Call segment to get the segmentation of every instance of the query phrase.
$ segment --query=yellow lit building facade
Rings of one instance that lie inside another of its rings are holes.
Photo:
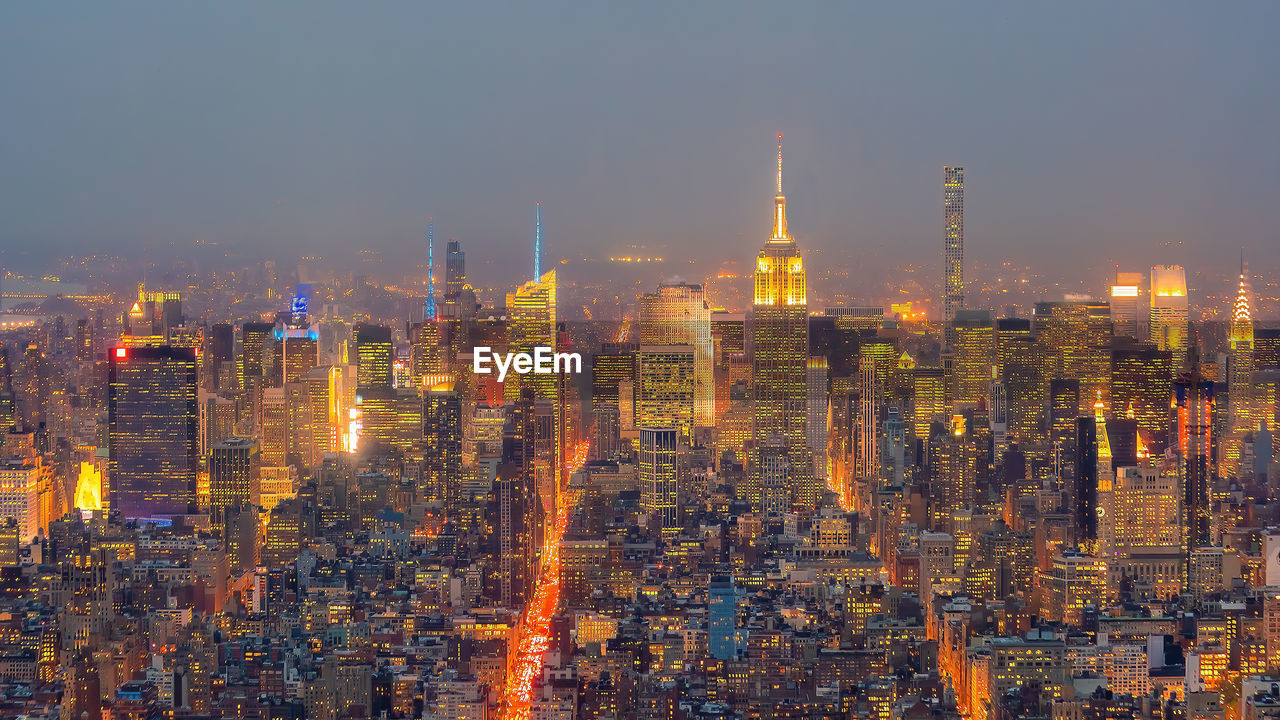
[[[783,438],[789,459],[791,503],[798,508],[813,508],[821,494],[815,480],[807,444],[807,396],[806,371],[808,356],[808,321],[806,275],[800,251],[787,230],[786,198],[782,190],[781,136],[779,136],[778,163],[773,235],[757,255],[754,274],[753,310],[749,323],[752,366],[753,432],[752,488],[763,488],[758,450],[775,437]],[[755,507],[760,507],[762,499],[757,495],[745,498]]]

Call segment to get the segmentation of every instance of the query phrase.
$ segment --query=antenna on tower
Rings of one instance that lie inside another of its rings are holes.
[[[435,321],[437,312],[434,294],[434,263],[433,250],[434,246],[433,239],[433,218],[429,217],[428,222],[427,240],[428,246],[428,283],[427,294],[424,304],[424,321]]]
[[[777,137],[778,141],[777,166],[777,194],[783,194],[782,175],[782,165],[783,161],[782,150],[782,144],[783,134],[779,133]]]
[[[541,258],[542,232],[540,202],[535,202],[535,239],[534,256],[533,279],[536,283],[541,277]]]

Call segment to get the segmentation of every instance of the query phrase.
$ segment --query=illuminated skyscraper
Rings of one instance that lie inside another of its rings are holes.
[[[1049,439],[1053,444],[1053,456],[1059,477],[1065,482],[1072,483],[1078,479],[1077,467],[1078,443],[1077,419],[1079,415],[1080,399],[1080,384],[1078,380],[1057,378],[1050,381],[1048,422],[1047,427]]]
[[[955,512],[972,508],[976,498],[978,451],[973,437],[963,416],[954,416],[949,423],[949,427],[931,437],[929,442],[930,484],[932,529],[947,532],[954,532],[953,519]]]
[[[656,517],[664,539],[672,540],[679,531],[678,504],[678,446],[677,429],[673,427],[640,427],[638,457],[638,469],[641,509]]]
[[[191,511],[196,499],[196,476],[199,469],[198,450],[199,437],[198,368],[194,349],[166,346],[119,348],[110,350],[109,409],[110,487],[113,508],[119,509],[125,518],[138,518],[181,515]]]
[[[447,245],[445,276],[446,299],[456,298],[467,283],[466,265],[466,253],[462,251],[458,240],[451,238]]]
[[[1043,371],[1046,364],[1043,360],[1044,348],[1032,335],[1030,319],[1004,318],[998,320],[996,333],[998,373],[1005,388],[1008,410],[1008,440],[1025,447],[1042,442],[1046,438],[1043,409],[1049,401],[1046,392],[1048,384],[1043,378]]]
[[[930,427],[933,422],[945,420],[948,410],[945,400],[945,376],[942,368],[934,367],[916,367],[913,372],[913,385],[912,422],[913,436],[919,440],[928,440],[930,436]]]
[[[715,417],[718,423],[735,403],[742,410],[748,394],[751,370],[745,350],[745,315],[717,311],[713,312],[711,321],[714,359]]]
[[[234,382],[234,326],[228,323],[217,323],[212,326],[210,330],[207,361],[209,370],[209,376],[205,383],[206,389],[217,390],[221,388],[232,389]],[[90,332],[87,338],[91,345],[92,337]],[[89,359],[87,354],[84,359]]]
[[[124,319],[125,336],[124,345],[167,344],[174,329],[183,325],[183,317],[180,294],[176,291],[147,291],[143,284],[139,282],[137,299]]]
[[[455,326],[461,321],[438,320],[425,320],[412,326],[411,335],[411,357],[412,375],[416,384],[422,381],[424,375],[440,373],[443,367],[442,358],[442,332],[451,324]]]
[[[542,514],[537,492],[534,464],[536,435],[535,397],[532,389],[524,389],[514,405],[504,430],[502,458],[485,507],[485,543],[488,555],[484,579],[485,593],[494,602],[509,608],[520,608],[526,602],[536,580]]]
[[[387,387],[371,387],[360,390],[357,396],[362,420],[361,438],[363,443],[388,451],[394,448],[404,454],[415,454],[420,445],[423,428],[423,405],[420,396],[412,389],[399,389]]]
[[[597,459],[610,459],[618,452],[622,429],[634,425],[635,354],[638,349],[637,345],[607,344],[593,357],[591,374],[592,390],[591,406],[596,430],[596,436],[591,449]]]
[[[1115,282],[1110,288],[1110,310],[1114,336],[1127,337],[1138,340],[1142,277],[1141,273],[1117,271]]]
[[[1111,375],[1111,406],[1116,416],[1128,416],[1130,412],[1137,421],[1140,438],[1154,456],[1161,454],[1167,446],[1170,424],[1169,406],[1172,395],[1172,353],[1147,344],[1116,345],[1112,352]]]
[[[41,528],[39,508],[39,485],[42,469],[36,463],[15,458],[0,463],[0,517],[12,520],[16,524],[12,531],[16,535],[14,545],[27,543],[33,540]]]
[[[533,354],[538,347],[545,347],[555,351],[557,332],[557,276],[554,267],[536,280],[528,281],[506,296],[506,303],[510,352]],[[528,374],[521,376],[508,375],[504,385],[504,391],[508,400],[518,397],[521,385],[532,387],[539,398],[554,399],[558,380],[551,374]]]
[[[696,351],[689,345],[646,345],[640,347],[637,357],[637,375],[635,421],[637,427],[676,427],[684,439],[691,437],[694,414],[695,371]]]
[[[1161,349],[1175,352],[1177,366],[1181,365],[1181,354],[1187,350],[1188,303],[1186,277],[1184,267],[1176,266],[1154,266],[1151,270],[1150,295],[1150,325],[1151,341]]]
[[[308,372],[319,364],[318,333],[315,327],[285,325],[278,330],[279,336],[278,341],[282,343],[283,361],[282,366],[284,382],[296,382]]]
[[[758,254],[755,268],[753,309],[749,324],[752,361],[753,443],[758,450],[774,436],[783,438],[789,455],[792,492],[791,501],[799,508],[814,507],[821,493],[813,477],[806,438],[806,369],[808,354],[808,329],[806,276],[800,251],[787,230],[786,197],[783,193],[781,139],[779,134],[778,160],[773,235]],[[761,487],[762,469],[757,457],[752,469],[754,487]],[[757,507],[761,499],[747,497]]]
[[[424,300],[423,317],[423,322],[431,322],[437,320],[437,309],[435,293],[434,262],[434,244],[432,219],[428,218],[428,224],[427,243],[428,247],[427,274],[427,285],[426,296]]]
[[[1079,412],[1087,414],[1094,399],[1100,391],[1105,402],[1109,397],[1109,384],[1111,332],[1110,311],[1108,305],[1085,298],[1068,298],[1062,301],[1036,302],[1033,325],[1038,342],[1043,346],[1044,379],[1062,378],[1080,380],[1082,406]]]
[[[1246,435],[1258,429],[1258,419],[1254,410],[1253,376],[1254,372],[1254,331],[1248,284],[1242,266],[1237,294],[1232,312],[1229,331],[1229,367],[1228,378],[1229,408],[1231,415],[1230,436],[1224,446],[1224,460],[1227,468],[1239,474],[1242,448]]]
[[[342,450],[341,439],[342,424],[346,422],[344,401],[345,389],[344,377],[339,367],[321,366],[311,370],[297,383],[286,388],[286,397],[289,404],[290,421],[297,452],[301,455],[304,465],[313,468],[320,466],[326,453]]]
[[[390,388],[392,384],[392,363],[394,348],[391,329],[383,326],[364,324],[357,324],[353,331],[353,336],[357,361],[357,385],[358,389],[373,388]]]
[[[1193,365],[1192,372],[1181,375],[1174,385],[1173,395],[1177,437],[1176,451],[1179,459],[1179,473],[1183,482],[1185,523],[1187,530],[1187,545],[1188,551],[1211,544],[1211,507],[1209,493],[1212,468],[1212,425],[1214,409],[1214,383],[1201,375],[1197,365]]]
[[[1180,514],[1182,500],[1177,474],[1161,472],[1153,466],[1145,465],[1140,467],[1119,467],[1114,481],[1101,483],[1098,489],[1098,555],[1108,561],[1110,587],[1114,589],[1123,574],[1135,583],[1135,593],[1163,598],[1181,591],[1183,526]]]
[[[952,319],[951,333],[953,354],[952,371],[954,378],[954,405],[958,408],[976,406],[987,394],[993,366],[996,359],[996,338],[995,323],[989,310],[960,310],[955,313]]]
[[[947,166],[944,169],[944,229],[945,233],[944,254],[944,320],[949,325],[954,321],[957,311],[964,308],[964,256],[963,252],[964,230],[964,168]]]
[[[462,462],[462,431],[460,398],[450,384],[424,389],[423,429],[423,477],[420,495],[426,502],[435,504],[449,512],[456,510],[460,497]]]
[[[860,400],[855,377],[832,377],[830,383],[830,389],[825,404],[829,409],[828,432],[826,448],[829,463],[827,484],[838,493],[842,507],[853,508],[858,487],[856,488],[859,432]],[[874,369],[871,375],[874,382]]]
[[[829,371],[827,358],[820,356],[811,356],[807,362],[806,381],[807,392],[806,407],[807,411],[806,434],[808,449],[813,459],[816,478],[821,481],[825,481],[828,475],[827,453],[828,431],[828,377]]]
[[[999,377],[997,368],[993,368],[993,377],[989,383],[988,396],[988,404],[989,424],[991,432],[993,457],[999,458],[1008,447],[1009,410],[1007,391],[1005,384]]]
[[[273,323],[245,323],[242,328],[241,350],[237,363],[237,370],[241,389],[250,390],[254,384],[253,378],[262,379],[271,373],[265,371],[268,348],[272,342],[275,327]]]
[[[862,488],[869,488],[873,486],[879,471],[879,450],[880,444],[877,438],[878,414],[879,403],[874,360],[865,356],[859,359],[857,382],[857,393],[856,450],[854,474]]]
[[[260,474],[262,457],[259,442],[244,438],[230,438],[213,445],[209,464],[210,486],[210,501],[215,520],[220,521],[224,512],[231,507],[260,504]]]
[[[711,314],[702,286],[679,283],[660,285],[657,292],[640,296],[638,307],[639,342],[648,345],[669,344],[688,345],[694,349],[694,416],[696,424],[706,426],[714,425],[715,393],[713,378],[713,345],[711,333]]]
[[[1106,563],[1093,556],[1069,550],[1053,558],[1049,571],[1040,573],[1040,585],[1044,590],[1044,605],[1042,609],[1044,618],[1050,621],[1080,625],[1084,608],[1088,604],[1099,605],[1103,599],[1106,587]]]

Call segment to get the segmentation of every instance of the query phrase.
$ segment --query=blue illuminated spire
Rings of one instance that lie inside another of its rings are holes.
[[[436,319],[437,315],[437,311],[434,293],[434,269],[433,246],[433,225],[432,218],[429,217],[427,238],[428,244],[428,281],[427,296],[424,302],[424,321],[432,321]]]
[[[535,282],[539,280],[541,276],[541,261],[542,229],[541,222],[540,201],[535,204],[535,212],[536,216],[535,225],[534,269],[533,278]]]

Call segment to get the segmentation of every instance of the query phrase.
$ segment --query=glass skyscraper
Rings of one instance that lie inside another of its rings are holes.
[[[191,512],[196,499],[196,479],[198,468],[198,366],[194,349],[168,346],[118,347],[110,350],[109,413],[110,476],[112,504],[126,518],[143,518],[182,515]]]

